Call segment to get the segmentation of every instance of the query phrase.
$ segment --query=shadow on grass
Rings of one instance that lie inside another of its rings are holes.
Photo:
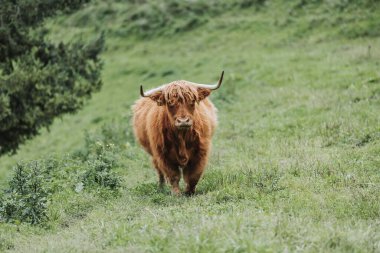
[[[157,182],[152,183],[154,182],[150,183],[144,183],[139,185],[132,189],[131,188],[131,193],[136,196],[143,199],[147,200],[152,203],[157,205],[164,206],[175,205],[183,202],[183,197],[174,196],[171,192],[169,187],[166,185],[163,187],[159,187]]]
[[[226,172],[215,170],[208,171],[201,180],[198,186],[195,194],[189,197],[183,194],[181,197],[171,195],[170,187],[166,185],[162,188],[159,187],[157,183],[146,183],[139,185],[130,191],[135,195],[144,198],[155,204],[162,205],[170,205],[182,203],[185,198],[190,199],[202,196],[208,197],[208,201],[219,203],[234,201],[239,201],[245,199],[256,199],[273,194],[284,189],[280,185],[280,181],[282,177],[282,173],[279,173],[277,169],[270,168],[270,169],[249,170],[243,171]]]

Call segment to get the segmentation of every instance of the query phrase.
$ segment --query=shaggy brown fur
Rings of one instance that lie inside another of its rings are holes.
[[[137,100],[133,108],[133,124],[135,136],[143,147],[152,157],[152,162],[158,173],[160,185],[162,186],[166,178],[171,185],[173,194],[180,194],[179,183],[181,176],[180,168],[182,168],[183,177],[186,183],[186,188],[185,193],[189,195],[195,193],[195,188],[203,172],[208,159],[211,145],[211,139],[217,122],[216,109],[212,103],[207,97],[212,92],[208,89],[195,87],[186,81],[176,81],[163,86],[162,89],[147,97],[143,97]]]

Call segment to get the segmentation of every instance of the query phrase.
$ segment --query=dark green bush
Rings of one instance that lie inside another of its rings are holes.
[[[36,135],[42,127],[48,127],[55,118],[65,113],[73,113],[80,109],[85,101],[90,97],[92,93],[99,90],[101,86],[100,72],[102,64],[98,56],[104,45],[104,37],[102,36],[90,43],[86,44],[78,42],[68,44],[60,43],[56,45],[49,42],[45,39],[45,32],[38,32],[37,27],[43,22],[44,18],[54,15],[58,12],[75,11],[87,1],[73,0],[59,0],[55,1],[45,0],[32,1],[26,0],[17,1],[3,0],[0,5],[1,24],[0,31],[0,155],[10,152],[15,152],[20,144]]]

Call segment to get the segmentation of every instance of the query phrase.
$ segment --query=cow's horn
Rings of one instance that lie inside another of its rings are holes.
[[[162,86],[148,91],[148,92],[145,93],[143,89],[143,87],[144,86],[140,85],[140,95],[143,97],[148,97],[153,94],[157,92],[162,90]]]
[[[145,93],[144,95],[143,87],[144,86],[140,85],[140,94],[142,97],[146,97]]]
[[[200,84],[191,82],[191,84],[197,87],[211,89],[209,90],[214,90],[218,89],[221,85],[223,80],[224,72],[225,71],[222,71],[219,81],[215,84],[211,85],[207,84]]]

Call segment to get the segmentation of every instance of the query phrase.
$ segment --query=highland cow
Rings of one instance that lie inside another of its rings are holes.
[[[136,138],[143,147],[152,157],[153,164],[158,174],[160,187],[162,187],[166,177],[167,182],[171,184],[172,193],[176,195],[180,195],[179,183],[181,176],[181,169],[186,186],[185,194],[190,195],[194,194],[196,185],[202,175],[209,156],[211,145],[211,139],[217,123],[217,119],[216,108],[208,98],[212,90],[218,89],[222,82],[224,73],[223,71],[217,84],[211,85],[199,84],[182,80],[172,82],[146,92],[142,91],[144,87],[140,86],[140,93],[142,97],[137,101],[133,107],[133,125]]]

